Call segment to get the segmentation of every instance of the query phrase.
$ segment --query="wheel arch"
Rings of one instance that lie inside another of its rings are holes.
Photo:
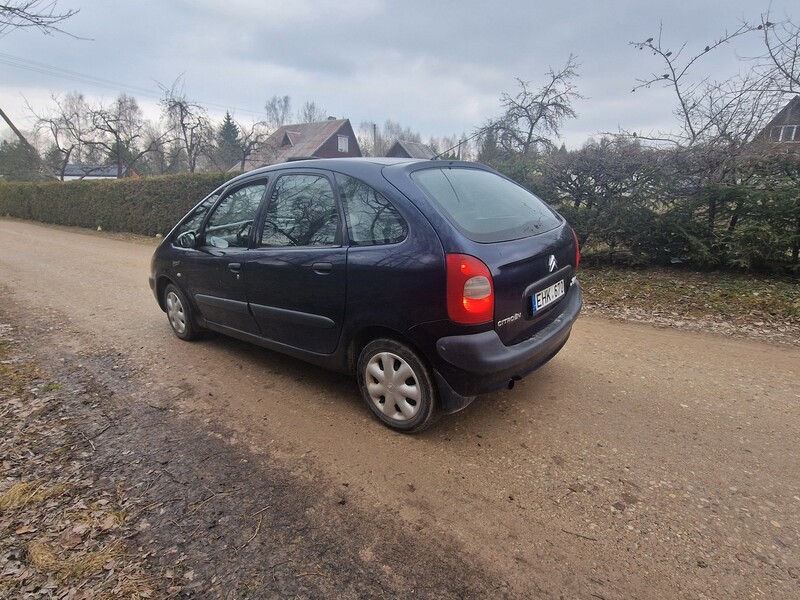
[[[432,366],[425,353],[409,337],[394,329],[383,326],[368,326],[357,331],[350,339],[347,350],[347,361],[346,365],[347,371],[350,375],[356,375],[357,363],[361,352],[367,344],[376,339],[385,338],[391,339],[401,343],[409,347],[421,360],[425,361],[427,367],[433,372]]]
[[[166,312],[166,308],[164,298],[164,294],[166,287],[170,284],[174,285],[180,289],[181,289],[179,285],[166,275],[162,275],[157,278],[156,283],[156,297],[159,305],[162,311]]]

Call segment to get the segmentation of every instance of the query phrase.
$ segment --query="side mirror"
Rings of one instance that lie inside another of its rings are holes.
[[[183,248],[195,248],[197,244],[197,239],[196,235],[194,231],[187,231],[180,234],[176,239],[177,245]]]

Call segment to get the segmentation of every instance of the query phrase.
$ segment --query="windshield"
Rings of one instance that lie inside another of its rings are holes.
[[[514,240],[546,232],[558,227],[561,222],[560,217],[540,199],[523,188],[491,172],[474,169],[456,167],[427,169],[415,172],[411,176],[415,182],[438,206],[453,225],[464,235],[473,241],[485,243]]]

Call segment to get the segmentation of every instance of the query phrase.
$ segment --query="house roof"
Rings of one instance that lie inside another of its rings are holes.
[[[400,157],[411,158],[430,159],[437,155],[428,145],[422,143],[409,141],[398,140],[387,153],[387,157]]]
[[[285,125],[279,128],[267,139],[263,147],[246,161],[244,170],[250,170],[262,166],[284,162],[294,158],[309,157],[314,157],[323,145],[340,132],[344,133],[343,129],[351,131],[349,119],[331,119],[320,122]]]
[[[794,96],[773,119],[770,124],[773,125],[800,125],[800,96]]]
[[[781,136],[775,138],[775,128],[793,127],[792,126],[800,127],[800,96],[794,96],[770,121],[756,137],[756,140],[764,140],[783,141]],[[794,137],[792,141],[800,141],[800,136]]]
[[[116,178],[118,174],[118,169],[116,165],[82,164],[67,164],[64,173],[65,177],[100,178]],[[123,165],[123,175],[127,174],[128,168]]]

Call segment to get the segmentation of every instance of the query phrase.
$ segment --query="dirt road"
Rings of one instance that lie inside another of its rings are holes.
[[[232,471],[240,487],[264,480],[257,464],[264,461],[303,482],[304,492],[344,508],[363,530],[337,530],[342,521],[322,521],[323,535],[353,549],[360,568],[380,570],[401,579],[408,561],[442,563],[438,577],[466,578],[478,572],[483,585],[474,595],[543,598],[799,598],[800,584],[800,349],[751,341],[580,318],[569,343],[555,360],[511,390],[480,398],[464,412],[446,418],[419,436],[402,436],[380,426],[361,403],[353,380],[224,337],[188,344],[175,339],[149,291],[147,280],[151,246],[0,219],[0,279],[18,314],[56,341],[48,356],[112,356],[128,375],[120,389],[136,401],[167,398],[180,425],[235,456],[252,456],[250,468]],[[380,530],[398,540],[392,551],[381,545]],[[114,372],[97,374],[113,387]]]

